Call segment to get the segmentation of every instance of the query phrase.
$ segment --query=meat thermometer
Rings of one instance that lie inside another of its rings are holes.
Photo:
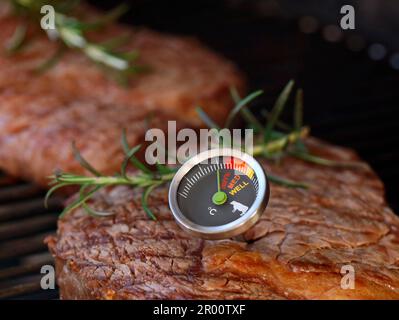
[[[171,183],[169,191],[169,205],[175,219],[180,227],[192,235],[208,239],[221,239],[230,238],[241,234],[254,225],[264,211],[269,199],[269,186],[267,178],[261,165],[251,156],[238,150],[227,148],[219,148],[205,151],[196,155],[184,163],[176,173]]]

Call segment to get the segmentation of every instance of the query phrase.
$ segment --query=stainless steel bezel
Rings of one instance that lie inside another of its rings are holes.
[[[269,185],[264,171],[260,164],[250,155],[235,149],[225,148],[207,150],[196,155],[184,163],[175,175],[170,185],[169,194],[169,205],[176,221],[182,229],[193,235],[207,239],[224,239],[233,237],[243,233],[256,223],[259,218],[263,213],[269,199]],[[181,181],[186,174],[195,166],[205,160],[219,156],[231,156],[240,159],[249,165],[254,171],[257,177],[259,185],[258,194],[253,204],[244,215],[236,220],[224,225],[218,226],[204,226],[196,224],[187,219],[181,212],[177,202],[177,191]]]

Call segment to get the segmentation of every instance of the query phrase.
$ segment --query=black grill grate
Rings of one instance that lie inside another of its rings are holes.
[[[44,191],[33,184],[21,182],[4,175],[0,179],[0,299],[53,299],[58,297],[58,289],[43,290],[40,286],[41,275],[40,270],[43,265],[53,265],[53,260],[43,241],[46,236],[55,232],[58,213],[61,207],[61,198],[50,199],[49,208],[45,210],[43,201]]]

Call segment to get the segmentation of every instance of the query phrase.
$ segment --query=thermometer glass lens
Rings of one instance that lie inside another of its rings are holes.
[[[219,156],[214,158],[208,159],[194,166],[183,178],[178,186],[177,195],[177,202],[181,212],[183,212],[187,219],[199,225],[206,226],[220,226],[231,222],[243,216],[250,208],[254,202],[257,196],[259,187],[258,180],[254,171],[250,166],[241,160],[232,156],[226,157]]]

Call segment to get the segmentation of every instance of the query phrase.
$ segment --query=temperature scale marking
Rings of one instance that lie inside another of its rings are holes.
[[[192,234],[209,239],[220,239],[229,238],[244,232],[254,224],[262,213],[267,203],[269,191],[266,177],[261,166],[255,159],[248,155],[233,149],[214,149],[199,154],[185,162],[175,175],[170,185],[169,198],[170,207],[177,222],[183,229]]]

